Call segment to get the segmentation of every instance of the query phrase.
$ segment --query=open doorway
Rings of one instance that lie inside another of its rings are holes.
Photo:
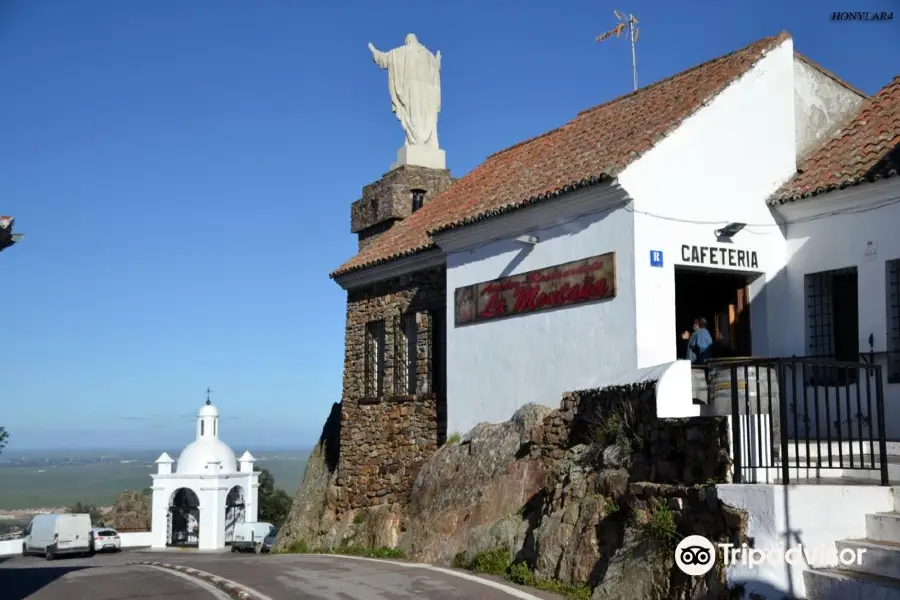
[[[686,267],[675,267],[675,300],[678,353],[679,358],[686,357],[687,341],[682,338],[682,332],[691,330],[694,319],[704,317],[714,341],[713,349],[710,354],[710,358],[719,358],[752,355],[750,328],[749,282],[753,277],[745,274],[697,269]]]

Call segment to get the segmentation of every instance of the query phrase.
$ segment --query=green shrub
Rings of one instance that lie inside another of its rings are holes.
[[[296,541],[289,546],[285,551],[286,553],[305,554],[310,553],[307,543],[302,539]]]
[[[506,578],[511,582],[521,585],[534,586],[535,578],[533,573],[526,563],[522,562],[517,562],[509,567]]]
[[[511,558],[509,552],[506,548],[496,548],[496,549],[480,552],[475,556],[472,562],[471,570],[480,573],[496,575],[504,575],[511,564]]]
[[[372,558],[389,559],[405,559],[405,553],[401,550],[397,548],[383,547],[371,548],[348,546],[343,546],[329,553]]]
[[[657,542],[667,549],[674,548],[678,541],[677,524],[674,511],[663,504],[659,504],[650,511],[649,519],[641,526],[642,532],[649,538]]]
[[[591,591],[589,587],[568,585],[553,579],[538,579],[525,562],[518,562],[511,565],[508,569],[506,575],[506,579],[512,583],[536,588],[545,591],[563,596],[568,600],[590,600],[591,596]]]
[[[454,445],[458,445],[461,441],[462,438],[460,433],[455,432],[450,434],[446,440],[445,444],[450,446]]]
[[[364,523],[368,520],[368,512],[366,508],[361,508],[354,516],[352,522],[356,525],[360,525]]]
[[[341,544],[336,548],[328,549],[311,549],[304,540],[297,540],[282,553],[305,554],[330,554],[356,556],[372,558],[393,559],[401,559],[405,558],[405,553],[401,550],[396,548],[382,547],[372,548],[352,546],[350,540],[342,540]]]

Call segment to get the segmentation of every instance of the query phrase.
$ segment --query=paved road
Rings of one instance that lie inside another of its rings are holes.
[[[97,555],[92,558],[68,558],[50,562],[38,557],[12,557],[0,563],[0,599],[12,600],[214,600],[213,593],[175,575],[141,566],[128,566],[128,561],[147,560],[189,566],[239,583],[275,600],[511,600],[515,597],[504,591],[446,573],[409,566],[328,556],[171,553],[151,553],[139,551],[127,551],[119,554]],[[531,589],[519,588],[535,597],[550,600],[558,597]]]
[[[22,558],[0,563],[0,596],[5,600],[116,600],[123,599],[160,600],[214,600],[215,596],[209,590],[173,573],[147,567],[133,566],[84,566],[69,560],[54,562],[25,562]]]

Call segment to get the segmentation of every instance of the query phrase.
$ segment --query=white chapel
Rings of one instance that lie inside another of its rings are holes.
[[[238,460],[230,447],[219,439],[219,412],[207,397],[206,403],[197,414],[196,439],[183,449],[176,462],[165,452],[156,461],[159,470],[152,477],[152,547],[159,549],[170,547],[192,547],[202,550],[222,550],[230,543],[235,524],[239,522],[256,522],[258,510],[258,472],[254,471],[255,458],[247,451]]]

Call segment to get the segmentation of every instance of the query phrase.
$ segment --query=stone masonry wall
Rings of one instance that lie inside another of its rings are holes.
[[[425,192],[424,203],[428,203],[434,196],[450,187],[453,181],[448,170],[436,169],[410,165],[404,165],[389,172],[380,179],[364,187],[362,197],[351,205],[351,231],[358,234],[360,251],[370,244],[395,223],[409,216],[412,212],[412,190],[421,190]]]
[[[422,463],[436,451],[446,429],[444,401],[433,388],[433,314],[445,311],[445,269],[440,267],[384,281],[364,290],[348,292],[344,379],[343,383],[339,472],[337,480],[339,503],[344,510],[396,502],[405,503],[410,489]],[[416,394],[398,393],[394,385],[395,339],[397,318],[404,313],[415,313],[417,326],[416,365]],[[383,394],[379,397],[367,397],[365,382],[367,322],[385,319],[383,375]]]
[[[731,460],[728,450],[729,431],[726,417],[702,417],[675,419],[656,419],[655,381],[639,384],[565,393],[559,410],[549,414],[531,435],[533,453],[548,459],[562,459],[571,448],[581,444],[591,444],[604,450],[602,460],[608,463],[617,463],[617,454],[629,456],[629,480],[665,484],[696,485],[730,481]]]

